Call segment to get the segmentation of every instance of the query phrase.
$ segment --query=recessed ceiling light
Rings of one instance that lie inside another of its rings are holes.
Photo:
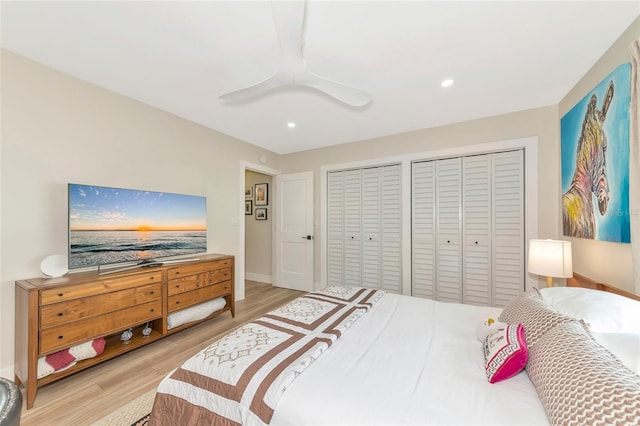
[[[295,128],[296,126],[297,125],[293,122],[288,122],[287,125],[289,128]]]
[[[453,80],[451,79],[447,79],[443,81],[442,80],[441,86],[444,87],[448,87],[452,85],[453,84]]]

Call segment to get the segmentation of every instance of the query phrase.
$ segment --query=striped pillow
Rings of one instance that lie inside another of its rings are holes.
[[[583,322],[576,321],[557,325],[542,336],[530,351],[526,370],[535,387],[549,419],[553,425],[573,426],[588,425],[628,425],[637,424],[640,419],[640,376],[628,369],[613,355],[601,346],[592,338]]]
[[[540,300],[522,295],[516,298],[506,306],[499,317],[499,321],[511,324],[522,324],[525,331],[527,345],[529,350],[543,334],[558,324],[577,320],[559,313]]]

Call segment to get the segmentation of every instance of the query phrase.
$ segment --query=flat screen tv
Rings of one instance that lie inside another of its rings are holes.
[[[130,262],[152,265],[158,263],[160,259],[206,252],[207,248],[206,233],[206,197],[140,190],[115,188],[69,183],[68,188],[68,218],[69,240],[68,249],[69,269],[84,268]]]

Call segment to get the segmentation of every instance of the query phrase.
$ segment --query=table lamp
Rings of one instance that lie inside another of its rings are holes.
[[[546,276],[547,287],[553,287],[553,278],[568,278],[572,276],[572,262],[571,243],[568,241],[545,239],[531,239],[529,247],[528,268],[528,272],[539,275]]]

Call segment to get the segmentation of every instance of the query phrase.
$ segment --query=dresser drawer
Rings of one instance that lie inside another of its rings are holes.
[[[154,301],[103,315],[84,319],[40,331],[40,354],[52,352],[66,348],[102,336],[108,335],[162,316],[162,301],[161,299]]]
[[[209,272],[206,275],[206,285],[209,285],[230,280],[232,276],[232,272],[230,267],[228,268],[224,268]]]
[[[137,305],[160,299],[162,295],[162,282],[144,286],[134,287],[129,289],[101,294],[67,301],[53,304],[45,305],[40,308],[40,328],[43,329],[81,319],[104,314]]]
[[[173,267],[168,269],[168,278],[170,279],[179,278],[188,275],[196,274],[210,271],[214,269],[218,269],[232,266],[233,260],[231,257],[222,259],[206,262],[188,263]]]
[[[169,280],[168,287],[168,294],[169,296],[178,294],[206,286],[230,280],[231,278],[231,268],[224,268],[209,272],[186,276],[182,278],[173,279]]]
[[[192,290],[201,287],[203,282],[203,274],[195,274],[176,279],[172,279],[168,281],[168,294],[169,296]]]
[[[87,283],[42,290],[40,295],[41,299],[40,301],[41,305],[45,305],[94,295],[128,288],[137,286],[146,285],[158,282],[162,283],[163,277],[162,272],[151,273],[132,275],[125,277],[101,280]]]
[[[168,299],[168,311],[172,312],[184,309],[203,302],[225,295],[230,294],[231,290],[231,281],[220,283],[207,286],[187,292],[181,293],[177,295],[171,296]]]

